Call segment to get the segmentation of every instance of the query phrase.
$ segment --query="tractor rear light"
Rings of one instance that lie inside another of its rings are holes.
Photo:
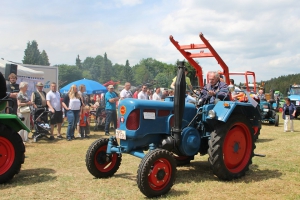
[[[140,120],[140,110],[138,109],[136,109],[132,111],[128,116],[126,122],[126,126],[128,130],[137,130],[139,128]]]

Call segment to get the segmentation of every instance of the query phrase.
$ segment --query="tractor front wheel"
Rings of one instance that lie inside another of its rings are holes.
[[[137,183],[140,190],[144,195],[150,198],[158,196],[163,195],[169,192],[175,181],[176,169],[176,162],[174,158],[172,153],[166,150],[162,149],[156,149],[152,151],[145,155],[145,156],[142,160],[139,166],[137,174]]]
[[[252,158],[254,155],[255,144],[254,143],[254,131],[251,127],[251,125],[245,117],[241,115],[234,115],[224,124],[219,126],[216,130],[211,133],[211,138],[209,141],[209,161],[212,167],[214,174],[219,178],[223,180],[230,180],[244,176],[245,172],[249,170],[249,166],[252,162]]]
[[[109,157],[106,153],[108,141],[107,137],[106,139],[100,139],[93,142],[87,151],[86,156],[86,165],[88,170],[91,174],[97,178],[105,178],[113,176],[119,168],[122,159],[121,156],[116,153],[114,153],[110,156]],[[113,145],[116,145],[116,141],[115,144]]]
[[[0,183],[5,183],[12,179],[14,175],[18,174],[25,159],[25,147],[23,143],[22,139],[18,133],[14,131],[13,131],[7,127],[2,125],[0,125],[0,177]]]

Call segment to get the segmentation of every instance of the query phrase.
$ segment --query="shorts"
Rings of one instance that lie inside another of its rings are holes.
[[[52,113],[50,120],[50,123],[51,125],[58,124],[62,123],[63,119],[62,116],[62,114],[63,116],[62,111],[55,111],[55,113]]]

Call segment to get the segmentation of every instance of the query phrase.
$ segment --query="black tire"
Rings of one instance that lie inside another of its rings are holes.
[[[209,161],[212,167],[213,172],[219,179],[226,180],[230,180],[244,176],[245,172],[249,170],[249,166],[252,162],[252,158],[254,155],[255,144],[254,143],[254,131],[251,127],[250,123],[245,116],[241,115],[233,115],[227,122],[220,126],[215,129],[211,134],[211,138],[209,141]]]
[[[25,146],[22,140],[22,139],[18,133],[5,126],[0,124],[0,183],[5,183],[11,180],[15,175],[19,173],[22,164],[24,163],[25,159]]]
[[[169,192],[175,181],[176,177],[176,162],[174,158],[172,153],[166,150],[162,149],[156,149],[152,151],[145,155],[145,156],[142,160],[139,166],[137,174],[137,183],[140,190],[144,195],[150,198],[163,195]]]
[[[86,158],[86,166],[88,170],[91,174],[97,178],[107,178],[112,176],[116,173],[119,168],[121,164],[122,157],[116,153],[113,153],[109,158],[106,153],[106,152],[108,141],[107,137],[106,139],[99,139],[92,143],[88,150],[87,149]],[[115,140],[114,145],[117,145],[117,142]]]
[[[279,123],[279,115],[276,115],[275,118],[275,126],[278,127]]]

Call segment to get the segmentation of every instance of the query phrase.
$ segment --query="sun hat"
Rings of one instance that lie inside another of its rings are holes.
[[[44,86],[42,82],[39,82],[35,85],[38,86]]]

